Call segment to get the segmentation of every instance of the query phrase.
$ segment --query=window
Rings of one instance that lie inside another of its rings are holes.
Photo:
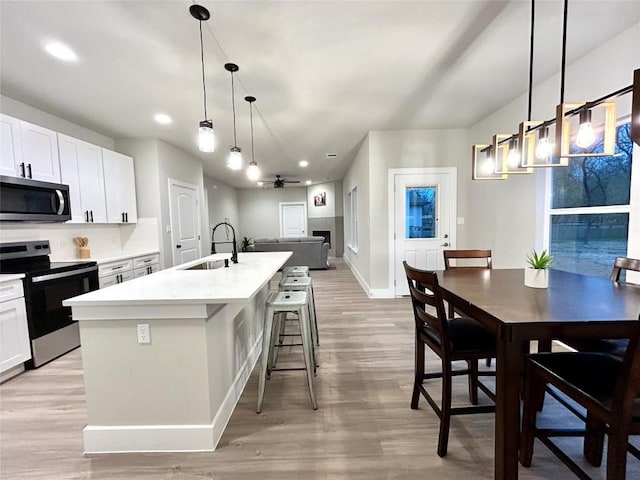
[[[549,235],[549,250],[554,260],[552,268],[595,276],[608,278],[616,256],[626,256],[628,248],[631,178],[633,143],[630,138],[630,123],[618,126],[615,155],[604,157],[573,157],[566,168],[560,167],[551,169],[547,191],[551,192],[549,206],[547,210],[547,223]],[[599,138],[585,153],[602,151],[602,138]],[[580,151],[572,149],[572,153]]]
[[[348,245],[350,249],[357,253],[358,249],[358,221],[357,202],[357,187],[354,187],[347,195],[347,203],[349,210],[349,225],[347,245]]]
[[[423,187],[407,187],[405,191],[405,202],[406,208],[405,217],[405,238],[409,239],[413,238],[428,239],[436,238],[437,186],[427,186]]]

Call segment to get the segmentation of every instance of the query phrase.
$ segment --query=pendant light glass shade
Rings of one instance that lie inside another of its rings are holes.
[[[255,161],[251,161],[247,169],[247,178],[251,181],[256,181],[260,178],[261,174],[260,170],[256,162]]]
[[[548,127],[542,127],[539,132],[538,139],[535,150],[535,156],[537,160],[548,162],[551,157],[553,149],[552,143],[549,140],[549,136]]]
[[[616,102],[603,102],[595,105],[589,103],[589,108],[584,108],[586,103],[560,103],[556,109],[556,135],[555,156],[562,157],[587,157],[610,156],[615,154],[616,132]],[[581,148],[590,148],[596,140],[596,135],[602,136],[602,151],[595,152],[571,151],[571,142]],[[596,116],[595,124],[599,125],[598,132],[594,132],[592,116]]]
[[[200,122],[199,128],[198,143],[200,151],[210,153],[215,151],[215,141],[213,127],[211,120],[205,120]]]
[[[230,152],[228,158],[227,166],[232,170],[242,170],[242,159],[241,148],[234,146],[230,146]]]
[[[591,123],[591,110],[583,110],[580,114],[580,124],[576,138],[576,145],[582,148],[587,148],[591,146],[595,141],[595,135],[593,127]]]
[[[210,13],[206,8],[200,5],[194,4],[189,7],[190,14],[199,22],[199,28],[201,55],[202,84],[203,90],[204,120],[200,121],[198,135],[198,146],[200,151],[208,153],[214,152],[215,148],[215,143],[213,127],[213,122],[208,118],[207,113],[205,73],[203,43],[202,26],[202,22],[210,19]]]
[[[496,175],[511,174],[525,174],[532,173],[531,168],[520,166],[520,153],[517,147],[517,142],[512,134],[497,134],[493,136],[492,150],[495,158],[494,167],[494,172]]]

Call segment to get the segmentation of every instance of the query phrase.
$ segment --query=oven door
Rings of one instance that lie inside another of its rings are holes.
[[[28,293],[25,296],[29,326],[29,335],[32,340],[59,330],[73,323],[71,309],[62,305],[64,300],[98,289],[98,270],[97,265],[83,267],[67,271],[30,276],[26,289]]]

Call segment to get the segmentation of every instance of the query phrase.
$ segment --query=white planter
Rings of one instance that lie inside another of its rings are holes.
[[[548,288],[548,269],[541,269],[525,268],[524,284],[529,287],[536,288]]]

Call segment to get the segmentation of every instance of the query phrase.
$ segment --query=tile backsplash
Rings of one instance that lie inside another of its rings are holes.
[[[77,248],[73,240],[74,237],[83,236],[88,238],[91,251],[91,258],[102,258],[126,254],[159,249],[157,218],[139,218],[136,224],[125,225],[93,224],[49,223],[35,224],[9,223],[0,225],[0,242],[10,242],[32,240],[49,240],[51,248],[51,260],[56,261],[63,261],[78,258]]]

